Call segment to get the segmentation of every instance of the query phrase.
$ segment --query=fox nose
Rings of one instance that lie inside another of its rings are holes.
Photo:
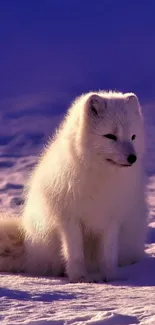
[[[130,155],[129,155],[127,159],[128,163],[132,164],[135,163],[137,159],[136,155],[132,154]]]

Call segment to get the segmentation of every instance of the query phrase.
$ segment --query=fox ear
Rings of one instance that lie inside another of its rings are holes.
[[[139,101],[137,96],[133,93],[127,93],[126,96],[127,103],[131,104],[132,105],[138,105],[139,107]]]
[[[103,117],[103,113],[105,108],[106,108],[107,104],[105,99],[100,96],[96,94],[92,94],[87,100],[86,107],[87,105],[87,109],[89,113],[92,117],[97,118]]]
[[[142,118],[142,112],[138,97],[133,93],[127,93],[126,96],[127,103],[129,106],[130,107],[132,106],[134,109],[136,114],[140,115]]]

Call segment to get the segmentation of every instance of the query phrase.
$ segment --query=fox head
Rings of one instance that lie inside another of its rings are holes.
[[[108,164],[120,167],[130,167],[135,164],[138,160],[142,158],[144,151],[144,141],[143,118],[138,98],[134,93],[125,93],[125,94],[114,92],[99,92],[97,93],[90,93],[83,97],[82,107],[80,107],[80,124],[81,150],[87,152],[88,155],[93,157],[98,156]]]

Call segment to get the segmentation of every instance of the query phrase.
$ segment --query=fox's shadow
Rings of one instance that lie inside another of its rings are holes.
[[[66,292],[60,291],[49,292],[43,293],[37,293],[37,292],[32,294],[26,291],[21,290],[17,290],[5,288],[0,288],[0,297],[6,297],[7,299],[11,299],[25,301],[36,301],[49,302],[61,300],[69,300],[76,299],[76,297],[74,294]]]

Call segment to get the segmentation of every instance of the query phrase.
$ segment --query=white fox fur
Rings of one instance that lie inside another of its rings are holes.
[[[24,271],[25,259],[24,239],[24,235],[22,227],[20,218],[11,216],[7,216],[3,215],[0,219],[0,271],[3,272],[7,271],[8,272],[15,272]]]
[[[83,95],[76,100],[68,111],[67,115],[63,122],[41,157],[30,178],[26,188],[25,201],[21,224],[22,228],[22,239],[24,236],[23,252],[19,257],[19,266],[11,266],[13,262],[10,255],[10,264],[6,264],[6,271],[18,268],[30,273],[41,274],[61,275],[65,269],[70,281],[92,281],[109,280],[117,278],[117,266],[134,263],[142,258],[144,254],[144,247],[147,225],[147,212],[145,200],[145,186],[143,160],[144,148],[144,134],[143,119],[139,102],[135,94],[131,93],[104,92],[100,91],[95,93],[90,93]],[[0,254],[0,271],[5,269],[4,256]],[[137,156],[137,161],[132,164],[128,160],[128,155]],[[4,244],[0,242],[0,251]],[[8,223],[9,229],[12,225]]]

